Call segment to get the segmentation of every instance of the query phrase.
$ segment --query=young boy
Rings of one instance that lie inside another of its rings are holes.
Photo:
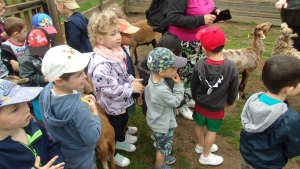
[[[224,59],[222,55],[222,50],[225,44],[225,35],[219,27],[214,26],[199,30],[196,36],[196,38],[200,40],[203,50],[207,58],[200,59],[196,64],[191,79],[191,90],[192,96],[195,101],[195,108],[194,119],[196,123],[195,132],[197,143],[195,149],[196,153],[202,153],[199,159],[199,163],[206,165],[220,165],[223,161],[223,157],[215,155],[211,153],[217,151],[218,149],[217,145],[213,144],[215,140],[216,134],[220,131],[222,120],[224,117],[224,107],[232,105],[238,93],[238,70],[236,65],[228,59]],[[208,129],[206,136],[204,137],[204,126]]]
[[[246,102],[241,115],[241,121],[243,128],[240,137],[241,167],[243,169],[252,169],[256,168],[263,169],[275,169],[283,168],[288,161],[288,159],[300,155],[300,137],[299,133],[300,127],[300,114],[291,108],[286,100],[285,100],[287,96],[296,96],[300,90],[300,60],[292,56],[280,55],[276,55],[271,57],[266,61],[262,71],[262,80],[267,89],[266,93],[262,92],[251,95]]]
[[[22,56],[19,60],[19,76],[23,78],[27,78],[28,82],[23,85],[33,87],[39,86],[44,87],[48,84],[48,80],[43,74],[41,70],[42,60],[42,58],[45,54],[51,47],[51,40],[49,35],[44,29],[40,28],[35,28],[30,31],[27,36],[26,42],[28,47],[25,51],[24,56]],[[32,101],[34,116],[43,126],[39,105],[38,98],[36,98]]]
[[[50,166],[61,169],[64,165],[64,156],[60,150],[60,145],[58,142],[54,142],[44,129],[37,123],[32,121],[28,105],[26,102],[31,100],[37,96],[43,88],[39,87],[22,87],[16,84],[6,80],[0,79],[0,155],[0,168],[27,168],[29,169]]]
[[[31,23],[33,28],[43,28],[49,34],[51,41],[51,46],[54,47],[55,45],[55,39],[54,35],[57,34],[57,31],[53,25],[53,23],[52,18],[48,15],[44,13],[36,13],[32,18]]]
[[[152,73],[150,76],[148,84],[145,89],[145,98],[148,110],[146,116],[147,123],[152,130],[157,143],[157,149],[156,156],[155,169],[170,169],[170,166],[166,164],[171,164],[175,162],[176,158],[170,155],[172,149],[174,128],[177,127],[175,116],[176,116],[175,107],[179,106],[183,98],[184,94],[184,88],[177,73],[177,69],[186,65],[188,59],[184,58],[175,56],[168,48],[158,47],[149,53],[147,65],[149,69]],[[173,90],[166,84],[164,78],[172,78],[175,83]]]
[[[137,32],[140,28],[130,25],[126,20],[122,19],[118,19],[120,28],[120,33],[122,37],[121,43],[121,47],[122,47],[126,55],[127,72],[134,77],[135,77],[135,71],[131,57],[130,57],[128,49],[129,49],[128,45],[132,44],[131,43],[131,35]],[[125,136],[125,140],[130,143],[132,144],[136,143],[138,137],[131,135],[136,133],[138,129],[135,127],[126,125],[126,127],[125,132],[126,132]],[[136,110],[135,103],[126,109],[129,117],[131,117],[135,115],[136,114]],[[141,99],[139,93],[133,93],[132,96],[134,99]],[[138,103],[139,105],[141,101],[139,100]]]
[[[55,2],[57,9],[60,13],[62,15],[68,18],[68,19],[65,26],[65,32],[67,43],[69,46],[77,50],[82,53],[91,52],[93,51],[92,47],[89,40],[87,27],[88,23],[88,19],[85,16],[78,12],[76,12],[76,9],[80,7],[79,6],[76,2],[75,0],[55,0]]]
[[[96,107],[96,102],[94,97],[90,95],[81,98],[81,94],[75,90],[84,88],[83,87],[86,76],[84,72],[84,69],[87,65],[91,57],[92,53],[82,54],[76,50],[67,45],[59,45],[48,50],[43,59],[42,66],[42,71],[45,76],[51,83],[48,84],[41,93],[39,99],[42,118],[46,128],[54,139],[61,142],[62,147],[62,151],[65,155],[66,159],[66,168],[79,169],[95,169],[95,154],[94,150],[96,142],[100,139],[101,129],[100,119]],[[86,99],[89,103],[88,106]]]
[[[4,23],[4,29],[8,37],[9,37],[8,40],[3,43],[2,42],[1,49],[2,61],[6,66],[8,70],[10,75],[19,75],[19,65],[18,60],[23,56],[25,49],[25,41],[27,33],[27,29],[26,24],[24,20],[16,17],[7,17]]]

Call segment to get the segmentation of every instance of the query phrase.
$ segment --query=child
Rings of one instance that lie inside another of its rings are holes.
[[[262,92],[251,95],[246,102],[241,115],[241,121],[243,128],[240,137],[241,167],[243,169],[255,169],[253,168],[266,169],[273,168],[275,169],[284,168],[289,159],[300,155],[300,138],[299,134],[300,124],[300,117],[299,113],[292,109],[286,99],[287,96],[296,96],[300,90],[300,60],[292,56],[280,55],[276,55],[271,57],[266,61],[262,71],[262,80],[267,89],[266,93]]]
[[[65,26],[65,32],[67,43],[69,46],[77,50],[82,53],[91,52],[93,51],[89,40],[87,27],[88,23],[88,19],[85,16],[78,12],[76,12],[76,9],[80,7],[79,6],[76,2],[75,0],[57,0],[53,1],[55,2],[57,9],[60,13],[62,15],[67,17],[68,18],[67,22]]]
[[[169,49],[161,47],[157,47],[149,53],[148,58],[147,65],[152,74],[150,75],[148,84],[145,89],[145,98],[148,110],[147,111],[146,119],[148,124],[152,130],[156,140],[157,148],[156,156],[155,169],[168,169],[171,167],[166,164],[171,164],[177,161],[175,157],[170,155],[172,149],[174,128],[177,127],[175,107],[179,106],[183,98],[184,92],[184,88],[179,77],[177,73],[177,69],[186,65],[187,61],[185,58],[175,56]],[[175,83],[173,90],[165,82],[165,78],[172,78]]]
[[[58,142],[54,142],[44,129],[37,123],[32,121],[28,105],[26,102],[31,100],[37,96],[43,88],[39,87],[22,87],[16,84],[6,80],[0,79],[0,155],[0,168],[39,168],[43,166],[49,168],[49,167],[62,169],[64,165],[64,156],[60,150],[60,145]]]
[[[4,23],[4,29],[6,33],[9,38],[6,42],[2,43],[1,48],[2,61],[6,66],[9,72],[9,74],[14,75],[19,75],[19,65],[18,60],[23,56],[25,49],[25,41],[27,33],[27,29],[26,24],[24,20],[16,17],[7,17]]]
[[[124,47],[129,47],[127,46],[131,44],[131,35],[137,32],[140,28],[130,25],[127,21],[123,19],[119,19],[120,32],[122,37],[121,43],[121,47],[122,47],[126,55],[126,61],[127,69],[127,73],[135,77],[135,69],[134,69],[132,60],[129,54],[129,51]],[[137,140],[137,138],[138,137],[131,135],[136,133],[138,129],[135,127],[126,125],[125,130],[125,138],[128,143],[132,143],[133,145]],[[135,115],[136,114],[136,110],[135,103],[126,109],[126,110],[129,117],[131,117]],[[137,99],[138,105],[140,105],[142,104],[140,98],[141,100],[140,94],[136,93],[133,93],[132,95],[133,99]]]
[[[181,55],[182,49],[181,42],[176,35],[171,34],[169,33],[165,33],[161,38],[157,44],[158,47],[164,47],[169,49],[170,50],[177,56]],[[140,78],[144,79],[142,82],[143,85],[146,86],[148,85],[149,78],[151,73],[147,66],[148,56],[148,55],[144,57],[144,58],[138,65],[138,69]],[[142,105],[142,111],[145,116],[146,116],[147,108],[147,106],[145,102],[145,97],[143,92],[142,98],[142,102],[144,102]],[[171,89],[173,89],[174,85],[174,80],[173,82],[172,78],[165,78],[165,82],[168,84]],[[156,147],[156,142],[154,137],[152,133],[151,137],[154,141],[153,145]]]
[[[132,93],[139,93],[143,92],[143,87],[140,83],[141,79],[136,79],[127,73],[125,60],[126,55],[121,47],[121,41],[122,39],[119,30],[120,29],[118,20],[115,13],[111,11],[106,11],[101,13],[97,13],[92,16],[88,28],[92,45],[95,46],[94,50],[96,54],[92,56],[88,68],[88,73],[91,75],[96,93],[97,100],[100,106],[106,113],[111,125],[114,127],[115,133],[116,149],[122,150],[130,152],[134,152],[137,148],[132,144],[128,143],[125,139],[124,129],[127,123],[128,115],[125,110],[134,103],[132,96],[131,98]],[[117,165],[123,167],[128,166],[130,163],[129,159],[117,153],[115,153],[114,159]]]
[[[28,46],[28,47],[25,51],[24,56],[20,58],[19,63],[19,76],[23,78],[28,78],[28,82],[23,85],[33,87],[39,86],[44,87],[48,84],[48,80],[43,74],[41,70],[42,60],[42,58],[45,54],[51,47],[51,42],[49,34],[43,29],[41,28],[36,28],[34,29],[33,29],[28,33],[26,42]],[[38,98],[35,98],[32,102],[34,115],[35,117],[42,125],[43,127],[42,119],[39,106]]]
[[[225,44],[225,35],[219,27],[214,26],[212,27],[206,28],[199,30],[196,36],[200,41],[204,52],[207,57],[199,60],[196,64],[191,79],[191,91],[193,98],[196,102],[195,107],[194,120],[196,121],[195,132],[197,143],[195,149],[196,153],[202,153],[199,159],[199,163],[206,165],[220,165],[223,161],[223,157],[215,155],[211,153],[217,151],[218,149],[217,145],[213,144],[215,140],[216,133],[220,131],[222,120],[224,117],[224,107],[232,105],[238,93],[238,70],[236,65],[228,59],[224,59],[222,55],[222,50]],[[206,135],[204,138],[204,125],[208,130]]]
[[[33,28],[44,28],[42,29],[46,30],[50,37],[51,41],[51,46],[54,47],[55,45],[55,39],[54,35],[58,32],[57,31],[53,25],[53,23],[52,19],[49,15],[42,13],[36,13],[32,18],[31,23]]]
[[[61,142],[62,148],[62,152],[65,154],[66,160],[65,168],[80,169],[95,169],[95,154],[94,149],[97,142],[100,139],[101,129],[100,119],[96,107],[95,98],[90,95],[81,98],[81,94],[75,90],[84,88],[83,87],[86,76],[84,70],[90,59],[91,53],[86,54],[82,54],[67,45],[60,45],[52,48],[48,50],[43,59],[42,66],[42,71],[45,76],[51,83],[48,84],[41,93],[39,99],[40,107],[42,114],[42,118],[46,128],[54,139]],[[88,106],[86,99],[89,102]]]

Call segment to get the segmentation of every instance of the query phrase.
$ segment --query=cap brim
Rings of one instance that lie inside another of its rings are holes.
[[[176,68],[184,67],[187,63],[187,59],[182,57],[178,57],[177,55],[177,59],[176,62],[171,66],[174,67],[178,67]]]
[[[94,52],[90,52],[88,53],[82,53],[81,56],[77,57],[74,57],[74,60],[71,67],[70,67],[64,72],[67,73],[72,73],[80,71],[84,69],[88,64],[90,60],[90,59]]]
[[[46,30],[48,34],[56,34],[57,32],[57,31],[54,26],[49,26],[51,27],[41,27],[45,30]]]
[[[0,107],[1,107],[14,104],[26,102],[30,101],[36,97],[37,97],[40,92],[41,92],[43,88],[41,87],[21,87],[21,88],[15,95],[10,98],[8,98],[6,102],[5,100],[2,105]]]
[[[140,28],[130,25],[128,28],[123,31],[123,33],[132,34],[133,34],[140,30]]]
[[[78,4],[75,2],[68,3],[64,2],[63,4],[69,9],[75,9],[80,8]]]
[[[29,51],[31,55],[36,55],[40,56],[41,54],[41,56],[46,54],[46,52],[50,49],[50,45],[48,44],[47,46],[37,47],[32,47],[28,46]]]

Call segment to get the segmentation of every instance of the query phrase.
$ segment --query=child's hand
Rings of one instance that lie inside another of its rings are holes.
[[[177,72],[175,76],[175,77],[172,78],[173,81],[177,84],[181,84],[181,81],[179,76]]]
[[[13,60],[11,60],[10,63],[11,64],[14,71],[18,72],[19,70],[19,63],[17,61]]]
[[[56,165],[53,165],[53,164],[58,157],[58,156],[53,157],[47,164],[42,167],[39,167],[40,161],[40,157],[38,156],[37,155],[34,166],[39,169],[63,169],[65,164],[66,163],[62,162]]]
[[[87,95],[82,98],[86,100],[90,103],[89,104],[90,108],[92,113],[92,115],[98,115],[98,113],[96,105],[97,104],[96,101],[95,97],[92,95]]]
[[[143,100],[141,94],[136,100],[136,102],[138,106],[142,106],[143,104]]]
[[[132,81],[131,86],[133,87],[134,91],[134,93],[142,93],[144,91],[144,87],[141,83],[142,80],[143,82],[143,79],[136,79]]]

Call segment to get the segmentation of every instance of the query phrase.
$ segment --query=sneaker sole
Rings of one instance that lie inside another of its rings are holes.
[[[116,147],[117,150],[122,150],[128,152],[132,152],[136,151],[136,149],[132,150],[129,151],[129,150],[121,148]]]
[[[205,165],[209,165],[214,166],[219,165],[223,163],[223,161],[219,163],[215,164],[205,163],[207,162],[201,162],[199,159],[199,163]]]
[[[169,165],[175,163],[176,162],[176,158],[174,161],[167,163],[165,162],[163,163]]]

